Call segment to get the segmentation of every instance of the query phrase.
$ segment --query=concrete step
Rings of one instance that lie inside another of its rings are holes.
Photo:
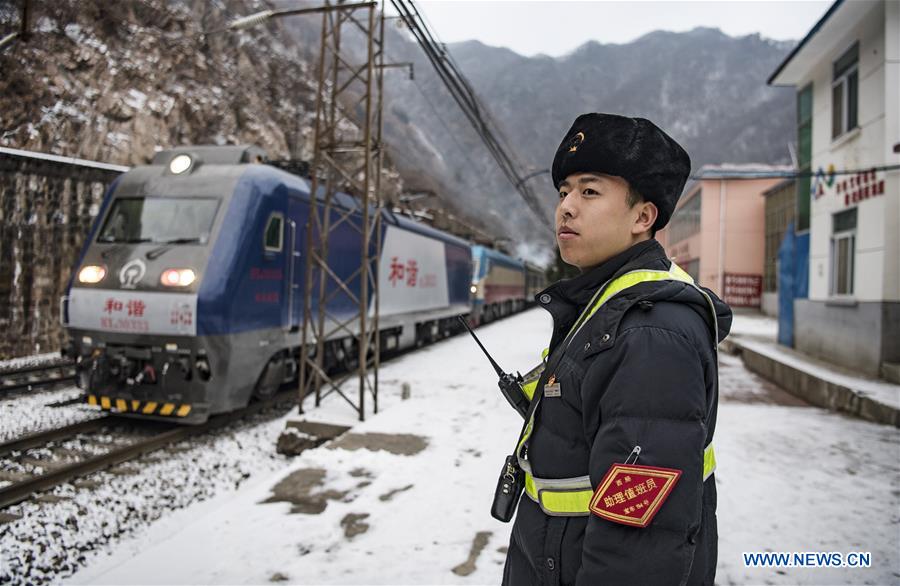
[[[775,343],[732,336],[727,346],[723,343],[722,348],[741,355],[743,362],[749,370],[777,384],[785,390],[815,405],[841,412],[879,423],[900,427],[900,385],[865,377],[834,366]]]

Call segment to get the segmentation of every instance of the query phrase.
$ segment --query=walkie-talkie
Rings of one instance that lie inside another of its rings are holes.
[[[503,395],[512,407],[524,418],[528,410],[529,402],[522,390],[521,385],[523,379],[521,375],[517,373],[516,375],[505,373],[484,347],[465,319],[462,314],[457,317],[472,336],[493,367],[499,378],[498,385]]]
[[[525,486],[525,474],[519,465],[517,456],[513,454],[506,457],[501,473],[498,480],[491,508],[491,515],[496,519],[502,522],[509,522],[513,516]],[[524,380],[520,374],[513,375],[505,373],[487,351],[470,327],[463,315],[458,315],[459,319],[474,339],[488,359],[499,377],[498,385],[503,395],[514,409],[525,419],[528,411],[529,403],[519,384]]]

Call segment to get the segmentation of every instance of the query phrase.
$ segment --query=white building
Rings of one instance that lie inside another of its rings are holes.
[[[900,0],[837,0],[771,76],[768,84],[797,88],[798,158],[800,169],[812,172],[812,178],[798,181],[798,228],[809,231],[809,298],[794,300],[794,346],[799,350],[851,368],[896,380],[900,375],[900,171],[891,168],[900,162]],[[852,174],[840,174],[846,170],[861,170]]]

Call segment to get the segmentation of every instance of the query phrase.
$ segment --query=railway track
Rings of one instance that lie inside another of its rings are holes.
[[[0,393],[4,393],[19,390],[26,390],[63,383],[74,382],[76,374],[75,364],[69,360],[0,371]]]
[[[124,418],[110,415],[26,436],[0,445],[0,482],[6,482],[6,486],[0,486],[0,510],[59,485],[140,457],[186,438],[211,431],[275,405],[296,401],[297,392],[293,389],[278,393],[267,400],[252,403],[244,409],[212,417],[204,424],[196,426],[170,425]],[[124,426],[124,432],[112,428]]]

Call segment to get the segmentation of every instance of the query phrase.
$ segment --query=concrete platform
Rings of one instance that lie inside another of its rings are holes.
[[[747,368],[775,383],[787,391],[815,405],[841,412],[879,423],[900,427],[900,385],[864,376],[813,358],[770,340],[757,337],[734,335],[726,339],[720,346],[726,352],[740,355]]]

